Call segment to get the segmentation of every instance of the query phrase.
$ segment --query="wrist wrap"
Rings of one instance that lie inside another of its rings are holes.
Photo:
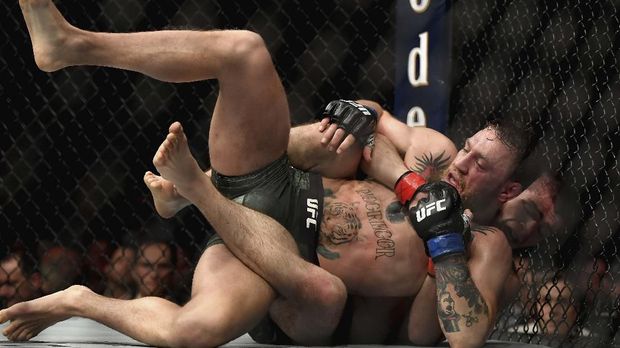
[[[407,171],[399,177],[395,185],[394,191],[401,204],[404,205],[412,200],[415,193],[419,187],[426,183],[426,180],[420,175],[416,173],[411,171]]]
[[[465,253],[465,246],[462,234],[460,233],[448,233],[430,239],[426,242],[430,256],[434,262],[440,257],[445,255],[461,253]]]

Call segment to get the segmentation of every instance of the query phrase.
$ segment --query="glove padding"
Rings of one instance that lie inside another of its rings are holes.
[[[417,190],[421,186],[426,183],[426,179],[417,173],[411,171],[407,171],[399,177],[395,184],[394,191],[397,197],[402,205],[408,208],[409,204],[412,200]]]
[[[363,146],[374,144],[374,134],[377,122],[377,112],[373,109],[360,104],[354,101],[340,99],[332,101],[326,106],[322,117],[328,117],[331,123],[337,124],[339,128],[343,129],[346,133],[355,136],[356,141]]]
[[[415,194],[426,193],[427,197],[420,199],[415,207],[410,207],[409,212],[410,220],[419,237],[425,241],[427,253],[435,262],[441,257],[453,254],[465,254],[465,243],[469,241],[471,234],[468,221],[463,216],[464,211],[460,196],[455,188],[446,182],[441,181],[425,184],[418,188]]]

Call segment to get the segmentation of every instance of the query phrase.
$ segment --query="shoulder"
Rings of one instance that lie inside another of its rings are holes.
[[[474,225],[476,226],[472,226],[472,238],[469,250],[471,257],[498,262],[503,261],[502,263],[509,266],[512,266],[512,249],[506,236],[499,228],[491,226]]]

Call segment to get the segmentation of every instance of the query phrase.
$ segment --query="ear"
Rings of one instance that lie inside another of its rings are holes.
[[[499,195],[499,199],[500,203],[504,203],[513,198],[519,195],[522,191],[522,186],[520,183],[513,181],[508,181],[504,186],[502,190]]]

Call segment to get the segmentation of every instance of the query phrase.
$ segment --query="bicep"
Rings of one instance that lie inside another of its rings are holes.
[[[408,165],[415,170],[414,166],[419,163],[423,163],[429,159],[433,162],[431,164],[440,166],[449,164],[456,156],[457,150],[453,142],[443,134],[433,129],[425,127],[410,127],[395,118],[385,110],[383,115],[379,121],[377,132],[387,137],[396,148],[401,156],[403,156],[409,161]]]
[[[408,126],[404,123],[395,118],[388,112],[384,110],[378,121],[377,128],[377,133],[382,134],[388,138],[396,147],[400,154],[403,155],[409,147],[412,139],[412,131],[414,128]]]

